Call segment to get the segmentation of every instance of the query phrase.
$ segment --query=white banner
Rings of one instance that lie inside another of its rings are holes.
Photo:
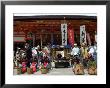
[[[61,24],[61,28],[62,38],[62,45],[67,45],[67,24]]]
[[[86,43],[86,34],[85,25],[81,25],[83,26],[80,26],[80,44],[85,43]]]

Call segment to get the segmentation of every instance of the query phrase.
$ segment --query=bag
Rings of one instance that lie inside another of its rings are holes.
[[[73,70],[74,74],[79,75],[84,75],[84,68],[82,64],[80,63],[81,64],[76,64],[76,65]]]

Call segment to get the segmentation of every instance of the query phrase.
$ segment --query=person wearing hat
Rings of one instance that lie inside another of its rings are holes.
[[[75,57],[79,58],[80,50],[78,47],[76,43],[75,42],[74,47],[72,50],[71,54],[75,59]],[[71,64],[73,65],[74,62],[73,59]]]
[[[72,50],[71,55],[76,56],[74,55],[79,55],[79,48],[78,48],[76,43],[75,42],[74,47]]]

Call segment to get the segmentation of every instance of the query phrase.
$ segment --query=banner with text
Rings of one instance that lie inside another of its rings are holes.
[[[81,25],[83,26],[80,26],[80,44],[85,43],[86,43],[86,34],[85,25]]]
[[[69,43],[73,48],[74,46],[74,29],[71,27],[69,27],[68,30],[68,37]]]
[[[62,45],[67,45],[67,24],[61,24],[61,28],[62,38]]]

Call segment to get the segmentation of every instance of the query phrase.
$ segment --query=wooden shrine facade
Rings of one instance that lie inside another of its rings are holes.
[[[15,45],[16,43],[20,43],[24,44],[25,40],[25,39],[29,38],[33,38],[33,46],[39,45],[38,44],[42,46],[48,43],[59,45],[61,45],[61,23],[64,23],[64,21],[68,24],[69,24],[73,27],[75,36],[74,35],[75,42],[79,44],[80,40],[80,27],[81,25],[85,25],[86,29],[86,30],[90,35],[91,40],[94,41],[95,39],[94,34],[95,36],[95,32],[97,32],[97,17],[95,16],[86,16],[70,15],[65,15],[67,16],[61,15],[62,16],[58,15],[45,15],[47,16],[42,15],[40,16],[14,16],[14,34],[13,32],[14,40]]]

